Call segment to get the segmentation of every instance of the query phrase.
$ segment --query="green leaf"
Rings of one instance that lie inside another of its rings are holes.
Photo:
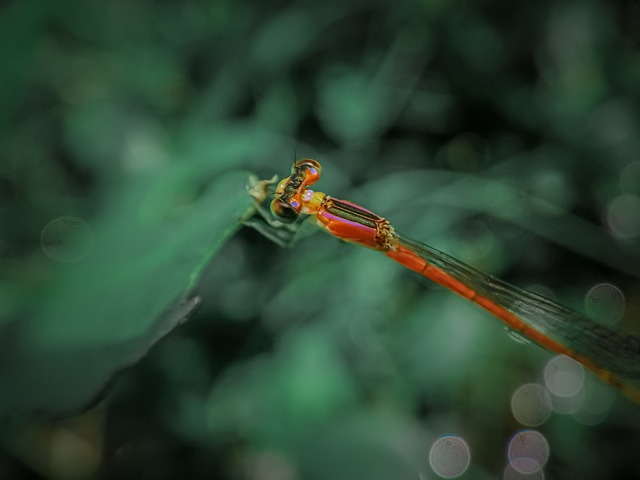
[[[235,171],[208,178],[201,171],[183,166],[161,168],[162,173],[133,182],[115,192],[90,226],[94,234],[93,248],[82,261],[71,264],[54,263],[51,278],[33,299],[32,308],[17,320],[3,325],[0,334],[0,349],[3,355],[0,373],[1,409],[6,411],[37,412],[59,415],[84,407],[102,390],[113,374],[141,359],[154,344],[184,320],[200,301],[190,294],[205,267],[216,252],[252,210],[252,201],[246,190],[248,174]]]

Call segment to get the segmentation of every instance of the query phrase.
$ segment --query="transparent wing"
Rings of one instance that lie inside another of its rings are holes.
[[[631,378],[640,378],[640,339],[632,335],[623,333],[607,326],[600,324],[581,314],[533,292],[518,288],[492,276],[480,272],[460,261],[444,253],[426,245],[399,237],[396,237],[397,243],[413,252],[425,261],[443,271],[481,296],[511,312],[527,324],[544,335],[568,347],[581,356],[591,359],[596,365],[616,375]],[[481,305],[476,298],[469,299]]]

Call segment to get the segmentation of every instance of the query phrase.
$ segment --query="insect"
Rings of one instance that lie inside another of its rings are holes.
[[[309,188],[321,178],[322,168],[318,160],[304,159],[294,163],[290,175],[278,182],[270,207],[271,213],[280,224],[292,224],[302,215],[313,216],[318,227],[339,239],[381,252],[391,259],[483,308],[502,321],[513,331],[517,332],[550,351],[570,357],[582,364],[602,380],[612,385],[635,402],[640,404],[640,389],[628,381],[640,378],[640,339],[608,327],[542,296],[514,286],[493,276],[485,274],[434,248],[408,239],[397,233],[388,220],[350,201],[340,200]],[[263,181],[261,189],[270,181]]]

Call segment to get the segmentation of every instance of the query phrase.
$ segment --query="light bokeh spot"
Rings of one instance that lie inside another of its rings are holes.
[[[544,368],[544,378],[546,386],[553,395],[560,397],[570,397],[578,394],[583,387],[585,375],[583,367],[576,361],[564,355],[559,355],[551,359]]]
[[[544,480],[545,477],[542,469],[539,469],[532,473],[524,473],[517,471],[514,467],[509,464],[507,464],[503,472],[503,480]]]
[[[518,472],[524,474],[532,474],[542,469],[548,458],[549,454],[549,446],[545,437],[539,432],[535,430],[522,430],[517,432],[511,439],[508,445],[507,452],[508,461],[512,468]]]
[[[548,419],[551,413],[552,409],[551,397],[548,392],[543,386],[533,383],[529,383],[521,386],[513,393],[511,400],[511,406],[512,412],[517,421],[526,426],[532,427],[540,425]]]
[[[93,231],[86,222],[79,218],[71,216],[64,216],[55,219],[48,223],[43,229],[41,233],[41,245],[43,250],[52,260],[64,263],[73,263],[82,260],[89,252],[92,248],[94,243],[94,238]]]
[[[640,192],[640,162],[637,161],[630,164],[621,171],[620,178],[620,187],[624,192],[629,193],[635,193]]]
[[[445,435],[438,438],[433,444],[430,451],[429,462],[435,473],[444,478],[455,478],[463,474],[469,466],[471,457],[469,447],[463,438],[455,435]]]
[[[603,324],[612,325],[619,321],[623,316],[625,309],[625,299],[624,295],[620,289],[613,285],[608,283],[600,283],[590,289],[585,298],[585,310],[588,315],[595,320]]]
[[[615,390],[610,386],[590,375],[585,384],[585,398],[578,409],[574,412],[572,412],[575,419],[584,425],[592,426],[602,422],[610,410],[616,397]]]
[[[640,235],[640,215],[636,214],[640,211],[640,197],[630,194],[623,194],[613,199],[607,207],[605,218],[607,224],[612,233],[619,238],[624,239],[630,239]]]
[[[565,415],[569,414],[573,414],[579,411],[585,400],[586,396],[584,387],[575,394],[576,395],[566,396],[552,395],[552,407],[554,412]]]

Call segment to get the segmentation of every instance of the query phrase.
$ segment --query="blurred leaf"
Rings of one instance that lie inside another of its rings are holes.
[[[361,141],[378,136],[395,121],[398,114],[412,94],[418,77],[416,73],[429,56],[430,43],[427,41],[420,45],[412,44],[408,35],[402,35],[381,58],[368,59],[362,68],[345,67],[329,69],[318,81],[319,98],[317,108],[318,118],[333,138],[344,143]],[[397,72],[409,64],[410,73],[400,77]],[[411,59],[412,63],[407,62],[407,58]]]
[[[4,326],[2,338],[3,366],[0,375],[5,409],[61,414],[82,407],[103,388],[108,379],[117,371],[132,364],[144,356],[152,345],[187,317],[199,301],[188,296],[198,281],[203,269],[228,236],[239,226],[241,217],[251,208],[251,200],[246,192],[247,174],[239,172],[230,172],[212,179],[200,178],[199,171],[175,167],[163,169],[161,175],[133,182],[113,196],[104,212],[92,225],[95,236],[95,245],[87,257],[76,264],[57,265],[48,286],[34,300],[32,309],[20,320]]]
[[[344,364],[338,353],[327,328],[323,326],[303,328],[288,335],[278,347],[278,352],[274,357],[257,359],[237,365],[228,371],[212,393],[209,406],[209,423],[212,431],[223,436],[239,432],[267,445],[287,445],[319,423],[331,418],[335,412],[355,404],[355,394],[352,383]]]
[[[419,431],[414,425],[402,418],[391,415],[384,411],[370,412],[364,411],[359,415],[352,415],[340,422],[333,423],[320,430],[314,430],[313,434],[299,444],[299,463],[305,479],[326,479],[343,480],[359,478],[373,480],[396,480],[417,478],[420,470],[425,470],[424,460],[425,456],[420,447],[424,443]]]

